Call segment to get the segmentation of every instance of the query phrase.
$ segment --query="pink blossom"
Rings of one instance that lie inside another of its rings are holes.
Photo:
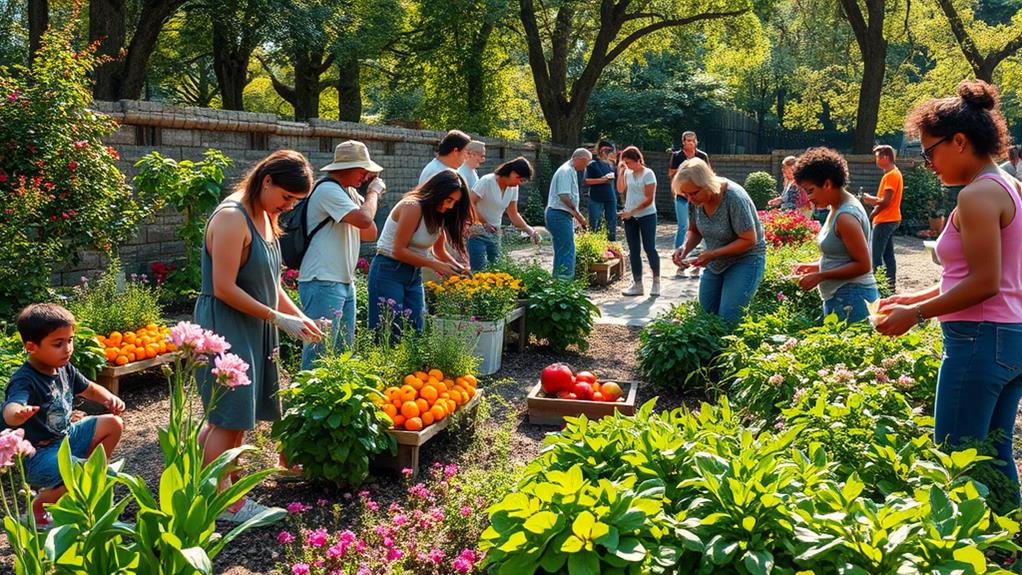
[[[442,522],[445,516],[442,510],[438,508],[434,508],[430,510],[430,516],[434,521],[438,522]]]
[[[399,503],[394,502],[388,507],[388,511],[393,514],[402,512],[402,508]]]
[[[769,377],[768,382],[775,387],[780,385],[784,381],[784,377],[779,374],[775,374]]]
[[[372,573],[369,567],[365,565],[362,565],[357,572],[356,575],[372,575]]]
[[[342,557],[345,555],[348,548],[350,544],[349,544],[342,541],[329,548],[328,548],[326,553],[327,557],[332,559]]]
[[[394,548],[390,548],[386,555],[386,560],[389,562],[393,562],[403,557],[404,553],[399,550]]]
[[[378,511],[379,507],[378,503],[374,501],[370,500],[366,502],[366,507],[372,511]]]
[[[169,338],[174,345],[180,348],[195,351],[201,344],[203,340],[203,329],[197,324],[190,322],[183,321],[171,328]]]
[[[414,496],[419,497],[424,499],[429,497],[429,491],[424,484],[420,482],[414,486],[408,489],[408,493]]]
[[[345,542],[347,543],[351,543],[355,542],[357,538],[354,532],[350,530],[345,530],[339,533],[339,541]]]
[[[214,362],[215,366],[211,371],[218,383],[232,389],[241,386],[246,386],[251,383],[246,373],[250,366],[236,354],[226,353],[217,356]]]
[[[450,479],[458,473],[458,466],[455,464],[449,464],[444,466],[444,474],[446,479]]]
[[[290,513],[295,514],[299,514],[311,509],[311,506],[306,506],[300,502],[296,501],[289,504],[286,509]]]
[[[438,548],[434,548],[430,550],[428,555],[428,559],[434,563],[438,565],[442,563],[444,559],[444,551]]]
[[[15,462],[16,457],[28,458],[35,454],[35,450],[31,443],[24,439],[24,429],[20,428],[13,430],[8,428],[0,432],[0,469],[11,467]]]
[[[232,346],[222,336],[218,335],[213,332],[208,330],[203,330],[203,338],[197,350],[198,352],[212,355],[221,354],[227,351]],[[146,275],[142,274],[142,282],[146,281]]]
[[[310,566],[305,563],[297,563],[292,566],[292,575],[308,575],[310,572]]]
[[[472,514],[472,508],[466,505],[461,507],[460,512],[461,515],[466,517]]]
[[[324,506],[328,504],[328,502],[327,500],[323,498],[319,498],[317,501],[317,505],[320,506]]]
[[[399,526],[403,525],[408,522],[408,518],[405,514],[400,514],[395,516],[393,521],[395,525]]]
[[[467,548],[465,548],[460,552],[459,557],[473,563],[477,562],[479,558],[475,552]]]
[[[328,538],[328,534],[326,528],[319,528],[314,531],[306,532],[306,544],[315,547],[321,547],[325,545]]]
[[[910,387],[915,384],[915,380],[911,377],[907,375],[902,375],[898,378],[897,382],[900,386],[905,387]]]
[[[286,531],[281,531],[277,537],[278,542],[283,545],[289,544],[295,540],[295,538],[290,532]]]
[[[472,563],[460,557],[454,560],[452,564],[455,570],[459,573],[467,573],[471,571],[472,567]]]

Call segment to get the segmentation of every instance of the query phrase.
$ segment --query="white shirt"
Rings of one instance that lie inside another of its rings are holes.
[[[511,202],[516,202],[518,198],[518,186],[509,186],[502,192],[498,183],[496,175],[491,173],[480,178],[472,193],[480,198],[476,206],[476,210],[483,220],[493,226],[500,227],[504,213]]]
[[[299,270],[299,281],[321,280],[351,284],[354,278],[354,272],[358,259],[360,244],[360,230],[356,226],[340,221],[351,212],[359,208],[363,202],[363,198],[352,188],[345,188],[335,181],[327,181],[320,184],[310,198],[307,213],[307,225],[310,232],[325,219],[329,218],[332,222],[328,223],[313,236]]]
[[[651,184],[654,185],[654,190],[657,183],[656,177],[652,169],[644,167],[642,172],[637,174],[631,170],[626,170],[625,176],[626,182],[625,206],[624,207],[626,211],[633,209],[645,200],[646,196],[645,187]],[[632,217],[637,218],[656,213],[656,206],[654,200],[650,205],[634,213]]]
[[[457,171],[463,178],[466,182],[469,190],[473,190],[480,179],[476,170],[468,166],[467,163],[463,163]]]
[[[570,159],[557,169],[552,176],[549,190],[547,207],[569,212],[574,213],[564,203],[559,196],[563,194],[569,195],[576,209],[578,209],[579,200],[578,172]]]
[[[444,170],[456,171],[435,157],[435,158],[428,163],[421,171],[418,181],[418,185],[421,185],[427,181],[436,174]]]

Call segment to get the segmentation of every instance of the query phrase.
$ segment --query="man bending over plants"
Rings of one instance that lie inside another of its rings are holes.
[[[73,350],[75,318],[67,309],[55,304],[32,304],[21,311],[15,321],[29,359],[11,376],[6,388],[1,428],[20,428],[36,451],[26,462],[25,470],[28,483],[39,492],[33,503],[36,525],[43,529],[53,524],[43,506],[57,501],[66,490],[59,472],[57,451],[67,437],[72,458],[86,459],[101,444],[108,457],[119,442],[123,429],[123,422],[119,415],[125,408],[123,401],[104,388],[88,380],[69,363]],[[86,418],[71,423],[72,400],[76,394],[106,406],[110,414]]]

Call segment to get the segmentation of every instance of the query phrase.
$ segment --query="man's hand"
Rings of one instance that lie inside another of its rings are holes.
[[[40,408],[39,406],[12,404],[8,408],[5,419],[10,426],[19,426],[23,424],[38,412]]]

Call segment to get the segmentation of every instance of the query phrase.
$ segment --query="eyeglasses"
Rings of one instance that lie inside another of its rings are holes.
[[[932,163],[932,153],[935,148],[939,145],[951,139],[949,137],[945,136],[930,146],[922,149],[920,153],[925,163],[928,165]]]

